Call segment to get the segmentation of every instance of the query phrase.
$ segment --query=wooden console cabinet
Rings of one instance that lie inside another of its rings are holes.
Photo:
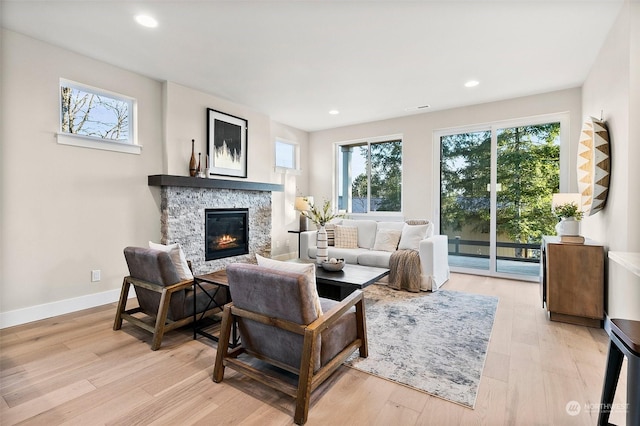
[[[584,244],[576,244],[562,243],[559,237],[545,236],[542,241],[541,292],[543,308],[545,304],[551,320],[593,327],[602,327],[602,322],[604,315],[604,247],[595,241],[587,239]]]

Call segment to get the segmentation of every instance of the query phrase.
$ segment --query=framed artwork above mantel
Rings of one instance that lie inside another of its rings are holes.
[[[209,162],[207,174],[212,175],[217,175],[247,178],[247,154],[248,120],[208,108],[207,109],[207,150]]]

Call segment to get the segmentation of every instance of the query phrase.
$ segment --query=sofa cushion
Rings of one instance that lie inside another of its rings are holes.
[[[378,222],[377,227],[378,230],[383,229],[392,229],[402,231],[403,227],[405,223],[400,221],[401,222],[386,222],[380,221],[382,222]]]
[[[286,262],[270,259],[256,254],[258,266],[260,266],[275,270],[303,274],[305,277],[307,286],[314,299],[313,303],[314,303],[318,316],[323,315],[320,299],[317,291],[315,271],[316,265],[312,263],[304,263]]]
[[[375,242],[373,248],[373,250],[392,252],[396,250],[400,239],[401,234],[401,230],[393,229],[386,229],[382,228],[377,230]]]
[[[391,252],[371,250],[359,254],[358,259],[358,264],[365,266],[378,267],[385,268],[389,268],[390,258],[392,254]]]
[[[328,247],[328,258],[340,258],[344,259],[347,264],[358,264],[358,256],[369,251],[369,250],[360,248],[352,249],[347,249],[332,247]],[[310,247],[308,251],[309,257],[315,259],[317,255],[317,247]]]
[[[398,246],[398,250],[408,249],[411,250],[419,250],[419,245],[420,241],[426,237],[427,231],[429,225],[411,225],[405,224],[403,227],[401,236],[400,241]]]
[[[374,246],[376,231],[378,225],[376,221],[370,220],[358,220],[344,219],[342,222],[343,227],[344,226],[358,227],[358,247],[363,248],[370,249]]]
[[[336,225],[335,230],[335,247],[340,248],[358,248],[358,227]]]
[[[327,233],[327,242],[328,246],[334,246],[335,244],[335,228],[336,224],[333,223],[329,223],[325,225],[325,229]]]

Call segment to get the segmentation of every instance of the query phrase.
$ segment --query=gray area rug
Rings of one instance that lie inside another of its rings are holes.
[[[384,285],[375,284],[365,288],[365,303],[369,352],[369,358],[360,358],[357,351],[345,362],[347,366],[394,381],[470,408],[474,408],[498,301],[497,297],[442,290],[432,293],[411,293],[391,289]]]

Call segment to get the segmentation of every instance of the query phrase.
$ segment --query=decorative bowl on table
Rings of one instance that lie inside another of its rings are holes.
[[[321,267],[327,271],[335,272],[340,271],[344,268],[345,263],[344,259],[338,259],[332,258],[332,259],[325,261],[321,262]]]

